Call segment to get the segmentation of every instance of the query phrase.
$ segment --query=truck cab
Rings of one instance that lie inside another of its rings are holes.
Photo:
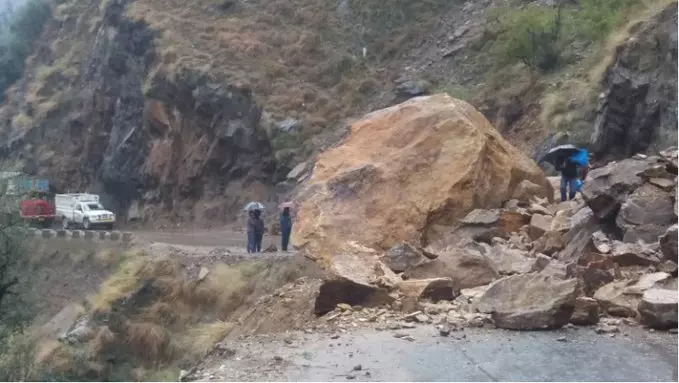
[[[55,200],[57,215],[62,220],[62,227],[66,229],[74,226],[81,227],[86,230],[97,228],[113,229],[116,219],[115,214],[105,209],[99,201],[99,196],[90,194],[56,194]]]

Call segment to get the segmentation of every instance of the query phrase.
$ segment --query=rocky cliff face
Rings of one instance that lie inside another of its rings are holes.
[[[614,64],[609,67],[603,82],[599,108],[592,140],[596,151],[601,155],[619,158],[645,151],[654,144],[664,145],[672,145],[677,139],[677,4],[673,3],[647,22],[636,25],[630,38],[617,48]]]
[[[113,0],[100,7],[100,0],[70,4],[79,7],[80,17],[70,8],[64,18],[57,16],[47,27],[37,52],[30,60],[24,79],[8,92],[8,101],[0,112],[5,143],[4,155],[13,158],[15,167],[50,179],[55,190],[61,192],[98,191],[112,209],[131,218],[149,219],[162,217],[188,219],[226,220],[248,198],[267,200],[268,190],[263,185],[270,184],[273,165],[269,143],[264,132],[259,129],[260,110],[253,100],[250,90],[212,81],[207,75],[185,70],[171,77],[159,70],[154,70],[157,57],[154,46],[155,33],[144,23],[128,19],[124,13],[128,0]],[[243,196],[242,189],[249,186],[249,195]],[[69,41],[79,47],[65,46]],[[76,39],[84,34],[90,37]]]

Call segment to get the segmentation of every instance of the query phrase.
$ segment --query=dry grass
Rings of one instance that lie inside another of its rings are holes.
[[[128,15],[134,19],[143,20],[163,33],[157,44],[160,72],[174,79],[189,70],[203,70],[211,77],[232,85],[251,87],[260,102],[277,119],[296,117],[306,122],[304,129],[322,130],[339,119],[365,111],[370,100],[365,96],[365,81],[376,80],[378,85],[387,82],[378,69],[381,51],[396,39],[401,39],[395,50],[404,46],[407,41],[419,36],[404,32],[415,30],[418,24],[428,22],[424,16],[435,5],[446,7],[445,2],[438,0],[428,0],[412,8],[412,14],[408,14],[408,24],[396,23],[380,25],[379,33],[357,36],[360,22],[373,29],[378,24],[365,22],[360,17],[388,16],[396,7],[389,1],[350,2],[355,15],[344,18],[337,9],[337,3],[311,0],[258,0],[239,3],[223,13],[215,9],[216,0],[199,0],[188,2],[181,0],[138,0],[128,5]],[[361,58],[361,50],[366,45],[371,55],[366,59]]]

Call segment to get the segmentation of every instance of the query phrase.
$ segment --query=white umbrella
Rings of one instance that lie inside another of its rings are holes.
[[[244,209],[245,211],[264,210],[264,205],[258,202],[251,202],[247,204]]]

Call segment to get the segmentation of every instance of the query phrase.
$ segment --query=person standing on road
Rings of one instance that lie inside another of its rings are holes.
[[[256,220],[253,211],[248,211],[248,217],[246,231],[247,229],[247,253],[255,253],[256,224]]]
[[[254,252],[258,252],[257,253],[261,252],[261,248],[264,234],[264,229],[265,229],[263,220],[261,218],[261,210],[254,210],[253,214],[254,236]]]
[[[556,170],[561,172],[562,177],[560,190],[562,202],[567,200],[571,200],[575,198],[576,192],[580,190],[589,170],[589,153],[585,150],[581,150],[573,155],[564,159],[557,163]]]
[[[290,207],[286,206],[283,209],[280,215],[281,240],[281,247],[282,251],[287,251],[292,227],[292,220],[290,212]]]

